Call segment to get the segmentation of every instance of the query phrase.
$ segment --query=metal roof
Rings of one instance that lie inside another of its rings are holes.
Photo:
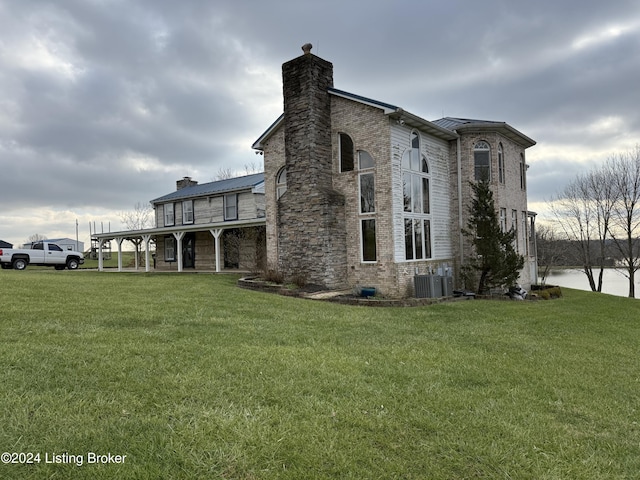
[[[150,201],[153,204],[176,200],[186,199],[201,196],[219,194],[250,189],[257,187],[264,182],[264,173],[258,173],[249,175],[189,186]]]
[[[444,140],[454,140],[459,136],[451,130],[424,119],[416,115],[410,113],[398,106],[365,97],[331,87],[327,89],[329,94],[381,109],[385,115],[389,115],[390,118],[414,128],[420,129]],[[281,114],[255,142],[252,146],[253,149],[262,150],[265,142],[284,122],[284,114]]]
[[[536,142],[511,126],[504,122],[485,120],[457,118],[455,117],[446,117],[433,121],[434,124],[452,131],[477,130],[493,130],[497,131],[506,137],[526,148],[533,146]]]

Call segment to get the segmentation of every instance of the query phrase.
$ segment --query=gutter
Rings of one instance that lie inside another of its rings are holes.
[[[460,262],[460,266],[462,267],[464,261],[463,248],[464,243],[463,228],[463,216],[462,187],[461,162],[461,139],[456,130],[453,131],[458,135],[457,140],[457,153],[456,151],[457,159],[457,177],[458,199],[459,231],[459,240]]]

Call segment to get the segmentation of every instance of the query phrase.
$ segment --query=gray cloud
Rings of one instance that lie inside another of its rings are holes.
[[[506,0],[431,2],[258,1],[156,0],[89,2],[84,0],[30,1],[9,0],[0,5],[0,91],[0,164],[1,238],[22,243],[36,226],[49,236],[71,235],[60,231],[60,225],[75,223],[73,216],[117,221],[117,212],[171,191],[177,178],[187,174],[208,182],[222,166],[239,169],[256,159],[249,147],[282,110],[280,64],[300,54],[300,45],[312,41],[315,53],[333,63],[336,87],[397,105],[431,120],[446,115],[506,121],[539,142],[528,152],[530,201],[539,201],[563,186],[584,164],[640,142],[640,94],[635,84],[640,76],[640,7],[636,1],[511,2]],[[56,219],[33,221],[45,207]]]

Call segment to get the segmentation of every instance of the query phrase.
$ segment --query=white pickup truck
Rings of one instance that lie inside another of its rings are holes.
[[[9,269],[24,270],[29,264],[36,265],[53,266],[58,270],[62,270],[66,267],[70,270],[74,270],[84,263],[84,257],[82,253],[77,251],[65,250],[56,244],[48,242],[38,242],[33,244],[31,249],[12,249],[0,248],[0,266],[4,269]]]

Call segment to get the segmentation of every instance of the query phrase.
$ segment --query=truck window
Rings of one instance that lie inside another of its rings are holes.
[[[32,249],[37,250],[44,250],[44,246],[43,243],[37,243],[32,245]]]
[[[49,244],[49,251],[63,251],[61,247],[60,247],[56,244]]]

